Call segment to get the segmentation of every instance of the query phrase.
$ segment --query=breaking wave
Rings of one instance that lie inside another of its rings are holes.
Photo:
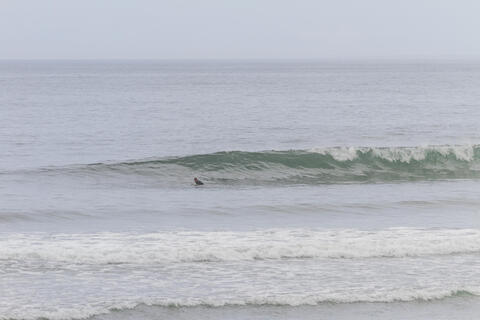
[[[137,176],[141,179],[153,178],[159,183],[168,186],[189,185],[193,176],[198,176],[210,185],[280,185],[311,184],[362,183],[450,179],[473,179],[480,178],[480,145],[446,145],[444,146],[409,147],[343,147],[315,148],[308,150],[266,151],[259,152],[231,151],[175,157],[154,158],[119,162],[99,163],[66,167],[45,168],[39,171],[50,175],[53,173],[95,178],[102,177]]]

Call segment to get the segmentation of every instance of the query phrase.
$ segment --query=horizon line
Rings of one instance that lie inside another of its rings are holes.
[[[90,57],[79,57],[65,58],[67,57],[55,58],[51,57],[45,58],[38,58],[34,57],[30,58],[4,58],[0,57],[0,61],[180,61],[247,61],[346,61],[344,62],[353,61],[424,61],[469,60],[480,60],[480,55],[458,56],[448,56],[388,56],[377,57],[373,56],[369,57],[324,57],[308,58],[304,57],[290,58],[286,57],[286,58],[251,57],[247,58],[230,57],[220,58],[164,58],[142,57],[135,58],[111,57],[98,57],[94,58]]]

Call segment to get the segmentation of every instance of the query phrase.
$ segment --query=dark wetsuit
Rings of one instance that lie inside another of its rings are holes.
[[[198,185],[203,185],[204,183],[198,179],[194,179],[195,184]]]

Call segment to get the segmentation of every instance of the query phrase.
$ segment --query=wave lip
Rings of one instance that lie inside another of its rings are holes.
[[[396,228],[377,231],[339,230],[280,229],[246,232],[164,232],[145,234],[106,233],[67,235],[18,234],[0,237],[0,263],[35,264],[51,264],[56,265],[89,264],[93,265],[112,264],[136,264],[140,265],[186,263],[267,260],[292,259],[346,259],[415,257],[433,255],[468,254],[480,252],[480,230],[472,229],[423,229]]]

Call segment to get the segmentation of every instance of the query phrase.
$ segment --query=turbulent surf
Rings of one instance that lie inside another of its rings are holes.
[[[275,229],[252,232],[166,232],[142,234],[108,233],[65,235],[61,234],[39,234],[33,235],[17,234],[4,238],[0,233],[0,267],[3,261],[15,262],[20,266],[26,264],[30,266],[37,264],[44,266],[70,267],[81,264],[92,265],[125,264],[141,266],[166,265],[174,263],[203,262],[218,262],[293,259],[346,259],[419,257],[433,255],[470,254],[480,253],[480,231],[472,229],[429,230],[402,228],[375,231],[349,230],[310,230],[306,229],[280,230]]]

